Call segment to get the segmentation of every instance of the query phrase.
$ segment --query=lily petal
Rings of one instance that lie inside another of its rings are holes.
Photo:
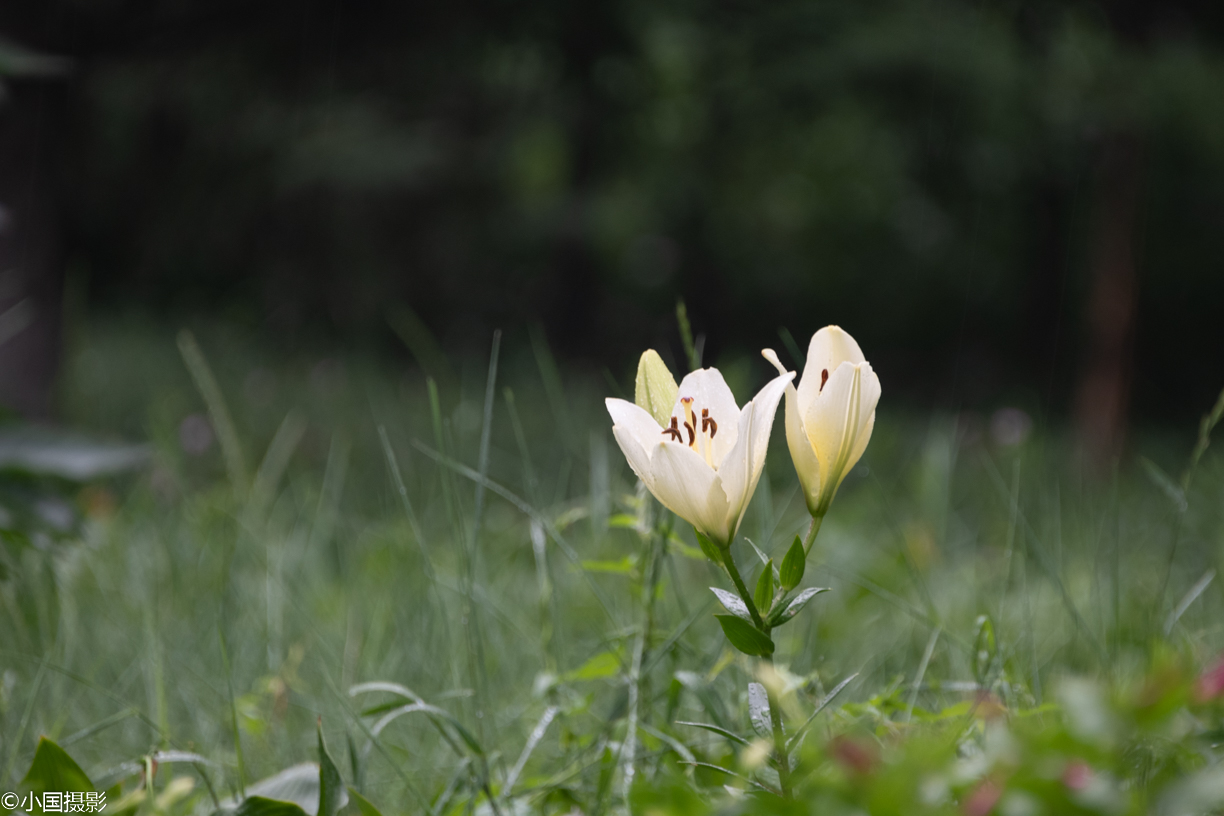
[[[613,431],[618,444],[637,477],[653,490],[649,451],[663,438],[661,428],[647,411],[634,404],[621,399],[607,398],[605,404],[614,422]]]
[[[754,493],[763,469],[773,424],[779,401],[787,390],[793,390],[792,381],[796,372],[784,372],[766,384],[751,402],[751,413],[747,429],[740,431],[749,437],[750,443],[747,447],[747,470],[748,480],[740,502],[741,514]],[[736,501],[731,498],[733,506]],[[739,525],[737,517],[735,526]],[[724,474],[724,485],[727,478]],[[733,495],[728,491],[729,498]]]
[[[726,522],[728,514],[728,503],[721,479],[699,454],[684,445],[660,442],[650,453],[651,480],[645,482],[651,491],[662,504],[682,518],[687,520],[718,543],[726,545],[730,540]]]
[[[861,373],[860,424],[845,469],[846,473],[856,465],[868,445],[873,430],[875,417],[875,410],[881,395],[881,387],[878,377],[868,364],[860,365]]]
[[[862,422],[856,414],[857,403],[861,385],[861,378],[858,367],[849,362],[843,362],[829,377],[824,388],[804,414],[804,427],[811,445],[819,462],[823,493],[827,493],[836,487],[829,480],[840,481],[840,474],[831,472],[846,443],[851,444]]]
[[[809,439],[805,428],[796,388],[792,383],[788,382],[785,389],[785,428],[788,447],[797,473],[805,494],[805,500],[810,512],[816,513],[822,480],[820,466],[813,444]],[[773,349],[763,349],[762,354],[780,373],[784,373],[785,369]]]
[[[803,374],[798,389],[799,403],[805,415],[827,384],[822,385],[822,371],[829,371],[830,378],[843,362],[855,364],[865,362],[865,358],[857,342],[846,332],[837,326],[831,325],[816,331],[810,342]]]
[[[718,430],[713,439],[709,440],[711,457],[714,466],[718,467],[723,458],[735,446],[737,439],[740,410],[731,391],[720,372],[713,368],[695,370],[684,377],[679,387],[677,401],[671,412],[681,427],[687,420],[687,414],[680,399],[691,398],[699,421],[701,409],[708,409],[710,417],[716,421]],[[704,456],[703,442],[699,442],[699,449]],[[701,436],[701,428],[696,428],[697,435]]]

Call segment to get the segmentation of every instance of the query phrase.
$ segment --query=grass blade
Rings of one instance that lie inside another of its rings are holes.
[[[525,515],[539,523],[574,566],[581,568],[582,560],[573,548],[557,529],[551,520],[505,487],[482,476],[474,470],[424,445],[417,440],[413,440],[413,445],[423,453],[451,470],[469,479],[482,481],[489,490],[507,500]],[[599,602],[610,620],[616,623],[616,618],[612,611],[612,605],[601,588],[590,577],[587,571],[580,569],[580,573]]]
[[[218,631],[223,670],[225,672],[235,750],[240,795],[245,798],[246,776],[239,725],[236,698],[234,691],[233,680],[224,630],[219,627]]]
[[[1177,623],[1185,612],[1209,586],[1217,573],[1214,568],[1209,568],[1204,574],[1190,589],[1167,618],[1164,629],[1164,633],[1167,638]]]
[[[706,730],[724,737],[744,746],[749,746],[751,743],[746,739],[729,730],[716,725],[711,724],[683,721],[676,721],[674,725],[680,725],[698,728]]]
[[[253,481],[247,510],[255,517],[260,517],[274,497],[290,460],[305,432],[307,425],[305,418],[296,410],[291,410],[286,415],[269,445],[267,450]]]
[[[798,743],[819,714],[855,679],[859,676],[858,671],[843,680],[828,693],[813,712],[787,743],[788,751]]]
[[[245,458],[237,432],[221,390],[205,357],[192,333],[183,329],[178,335],[177,342],[183,360],[205,404],[217,435],[231,484],[236,495],[246,498],[248,486]]]
[[[546,710],[529,736],[518,759],[508,775],[503,786],[503,796],[509,796],[529,758],[560,709],[555,706],[550,706]]]
[[[918,669],[915,676],[914,685],[907,703],[905,720],[906,724],[911,721],[919,690],[943,627],[936,627],[931,633]]]

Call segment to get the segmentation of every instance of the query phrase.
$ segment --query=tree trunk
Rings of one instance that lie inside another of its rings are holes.
[[[64,274],[58,218],[53,195],[54,183],[49,160],[52,126],[50,94],[44,86],[23,84],[11,89],[12,95],[0,105],[0,406],[30,419],[49,419],[52,409],[52,392],[60,355],[61,307]]]
[[[1125,434],[1130,391],[1134,333],[1137,304],[1137,268],[1140,190],[1142,170],[1142,145],[1131,135],[1115,135],[1105,142],[1102,153],[1090,250],[1091,289],[1087,306],[1087,353],[1077,391],[1075,409],[1079,437],[1086,463],[1098,472],[1106,468],[1120,452]]]

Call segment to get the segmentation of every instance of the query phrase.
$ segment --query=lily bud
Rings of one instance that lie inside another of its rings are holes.
[[[649,413],[661,426],[667,424],[678,396],[678,387],[672,374],[658,353],[650,348],[641,355],[637,371],[635,385],[635,404]]]
[[[785,391],[787,441],[810,514],[817,519],[825,515],[844,477],[860,459],[869,441],[874,424],[875,411],[881,392],[879,380],[852,337],[837,326],[828,326],[817,332],[810,342],[805,368],[798,388],[788,384]],[[781,372],[785,370],[773,349],[764,349],[761,354]]]

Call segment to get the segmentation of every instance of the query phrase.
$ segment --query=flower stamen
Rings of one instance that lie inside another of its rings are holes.
[[[709,416],[709,412],[708,409],[702,409],[702,432],[704,433],[708,430],[711,441],[715,437],[717,430],[717,424],[715,420]]]
[[[821,383],[817,393],[821,393],[825,384],[827,383],[829,376],[828,369],[822,369]]]
[[[686,420],[684,425],[689,437],[689,444],[690,448],[696,449],[696,421],[693,406],[693,397],[682,397],[680,401],[683,404],[686,415]]]
[[[666,428],[662,431],[662,435],[672,435],[672,441],[682,441],[682,435],[677,424],[677,419],[674,415],[671,419],[670,427]]]

